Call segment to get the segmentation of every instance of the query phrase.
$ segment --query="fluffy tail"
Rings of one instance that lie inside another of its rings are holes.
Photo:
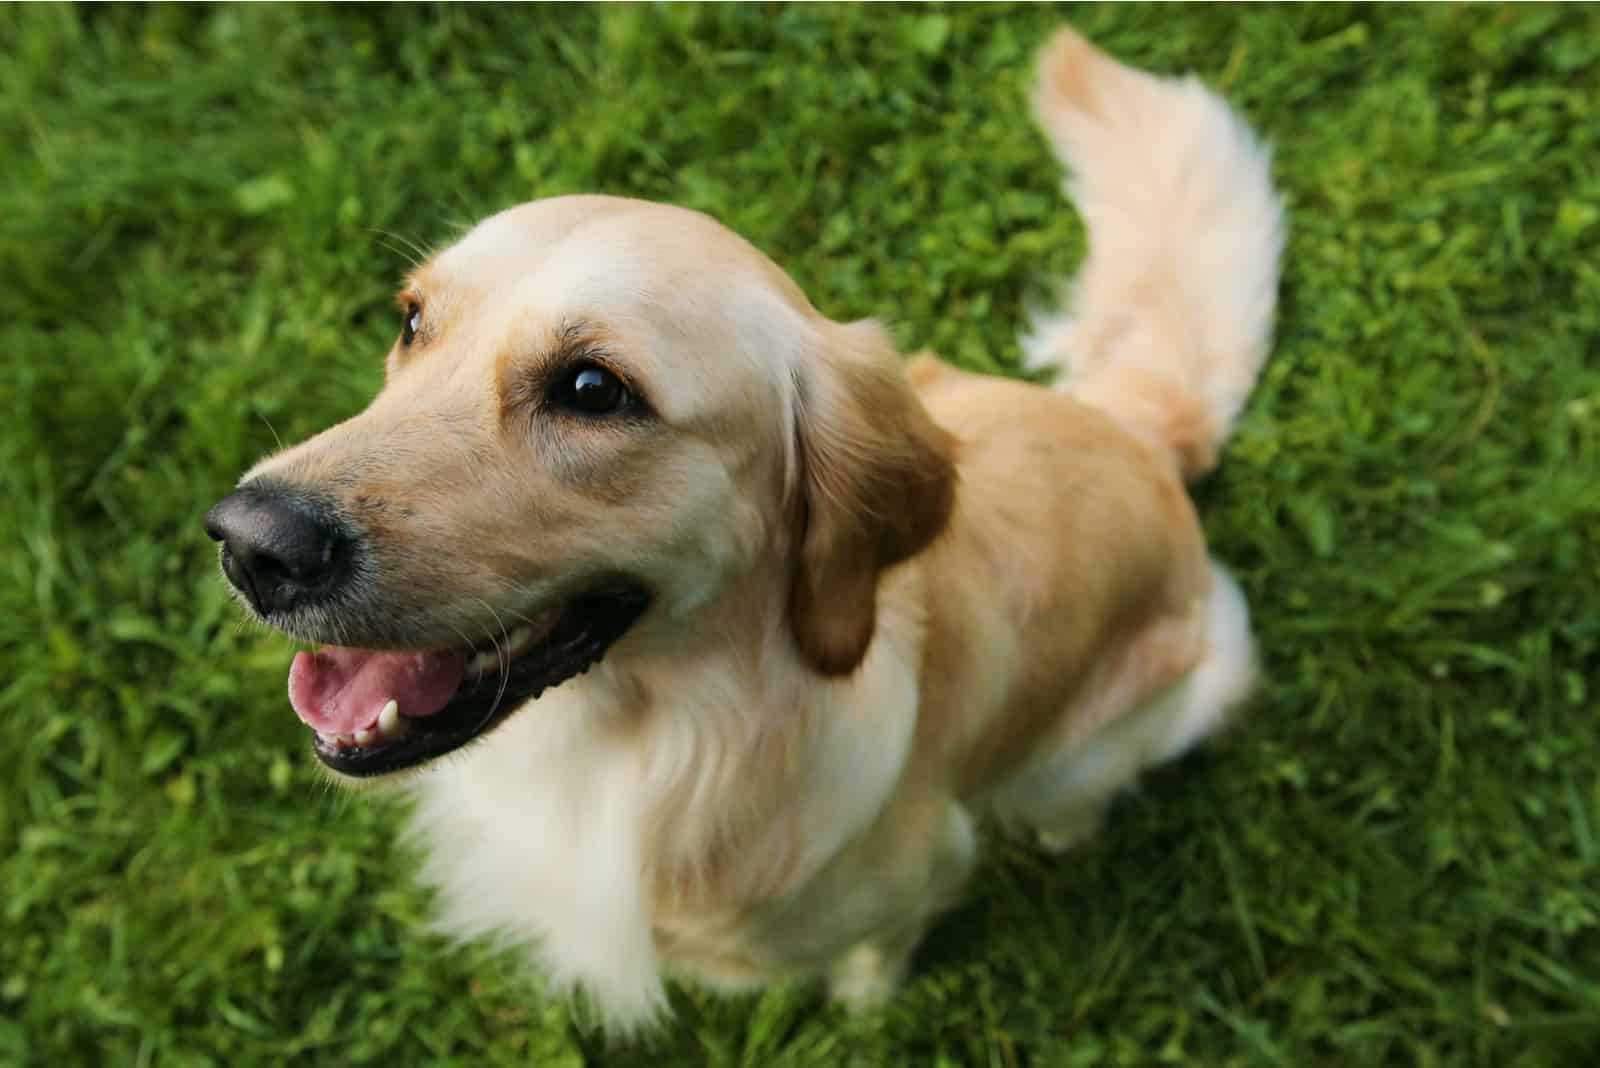
[[[1063,389],[1105,411],[1173,456],[1186,479],[1209,472],[1269,352],[1285,226],[1282,207],[1269,178],[1269,153],[1224,101],[1193,78],[1159,78],[1119,63],[1070,30],[1063,30],[1042,51],[1033,101],[1036,116],[1069,174],[1067,189],[1087,225],[1089,250],[1070,293],[1069,310],[1041,317],[1024,344],[1030,366],[1064,369]]]

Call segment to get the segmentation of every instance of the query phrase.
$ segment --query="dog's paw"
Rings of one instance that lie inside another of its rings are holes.
[[[852,1012],[863,1012],[882,1006],[893,996],[901,980],[905,965],[904,961],[890,961],[880,949],[870,944],[863,943],[855,947],[834,965],[830,973],[828,985],[831,999]]]
[[[1104,822],[1105,806],[1100,804],[1077,806],[1059,815],[1046,826],[1037,829],[1037,840],[1040,848],[1051,854],[1062,854],[1086,842],[1098,832]]]

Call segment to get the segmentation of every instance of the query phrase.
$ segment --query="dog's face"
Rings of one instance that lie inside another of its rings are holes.
[[[680,209],[610,198],[576,197],[537,202],[494,216],[413,274],[398,296],[403,322],[380,393],[363,413],[258,465],[208,517],[228,577],[254,614],[295,637],[333,647],[297,656],[290,678],[291,702],[316,735],[316,754],[334,770],[363,777],[415,766],[477,737],[533,696],[578,674],[626,637],[691,620],[736,583],[764,569],[780,572],[797,653],[825,674],[853,669],[870,639],[877,572],[924,545],[943,523],[950,499],[949,448],[910,393],[880,332],[870,325],[842,326],[820,317],[789,279],[756,250],[709,219]]]

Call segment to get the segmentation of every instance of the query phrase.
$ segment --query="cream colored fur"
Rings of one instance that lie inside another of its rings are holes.
[[[1267,152],[1240,117],[1195,78],[1160,78],[1116,63],[1073,34],[1062,34],[1043,54],[1033,103],[1041,125],[1069,172],[1066,188],[1088,227],[1091,248],[1071,288],[1066,311],[1041,315],[1023,345],[1030,365],[1067,369],[1066,389],[1115,413],[1134,430],[1177,448],[1190,476],[1215,463],[1215,446],[1226,438],[1268,354],[1284,235],[1283,210],[1270,182]]]
[[[653,607],[595,668],[530,702],[480,740],[403,780],[445,931],[526,945],[557,988],[584,989],[616,1028],[639,1026],[660,1012],[667,975],[734,990],[787,977],[826,976],[836,996],[858,1006],[889,995],[930,919],[956,899],[977,855],[976,825],[989,817],[1063,848],[1092,832],[1115,791],[1215,730],[1248,691],[1254,666],[1244,597],[1210,560],[1182,479],[1210,467],[1267,353],[1283,227],[1264,152],[1222,101],[1198,85],[1140,75],[1065,32],[1045,49],[1035,108],[1068,169],[1089,229],[1090,252],[1066,316],[1045,321],[1029,346],[1036,360],[1071,368],[1061,391],[964,373],[924,356],[903,369],[881,328],[829,322],[766,257],[709,219],[680,209],[591,196],[536,202],[490,218],[414,275],[404,297],[424,308],[417,343],[390,353],[388,385],[363,414],[265,462],[254,472],[333,495],[365,524],[375,562],[365,577],[401,617],[442,643],[560,603],[586,573],[628,573],[657,593]],[[629,378],[653,413],[630,424],[560,420],[526,398],[574,333]]]

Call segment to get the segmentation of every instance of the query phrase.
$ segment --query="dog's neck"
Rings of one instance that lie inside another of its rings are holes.
[[[659,1002],[657,948],[738,904],[781,899],[812,878],[835,853],[870,824],[901,772],[914,732],[922,622],[915,611],[888,609],[862,668],[849,677],[825,680],[804,664],[783,619],[788,586],[771,578],[775,569],[755,569],[756,578],[732,586],[687,617],[661,620],[619,644],[593,669],[519,711],[494,733],[418,782],[416,827],[432,844],[426,876],[443,894],[448,926],[460,934],[507,931],[536,943],[557,986],[583,981],[621,1012],[646,1014]],[[899,568],[898,582],[920,582],[913,571]],[[504,891],[484,894],[485,880]]]
[[[728,876],[724,861],[731,850],[742,855],[742,892],[763,895],[780,890],[776,882],[810,873],[838,837],[837,828],[813,828],[774,852],[763,866],[759,838],[786,824],[782,812],[796,796],[818,797],[820,783],[839,797],[841,809],[830,817],[841,829],[856,826],[857,791],[877,792],[903,757],[915,711],[915,663],[921,652],[922,622],[893,609],[885,612],[868,657],[852,676],[823,678],[803,660],[787,623],[788,569],[762,567],[686,620],[664,622],[670,633],[603,665],[584,694],[623,731],[634,731],[646,806],[641,813],[647,863],[671,891],[693,893],[702,880]],[[921,581],[912,569],[898,569],[897,583]]]
[[[581,695],[594,729],[633,749],[639,760],[643,829],[651,843],[650,857],[663,866],[693,872],[737,837],[731,819],[760,819],[761,813],[751,812],[752,774],[777,794],[799,769],[786,766],[802,757],[803,740],[812,734],[817,680],[801,661],[784,620],[788,589],[784,568],[758,567],[728,583],[713,599],[682,615],[654,619],[646,630],[618,644],[581,682]],[[741,804],[722,806],[718,798],[737,791]]]

